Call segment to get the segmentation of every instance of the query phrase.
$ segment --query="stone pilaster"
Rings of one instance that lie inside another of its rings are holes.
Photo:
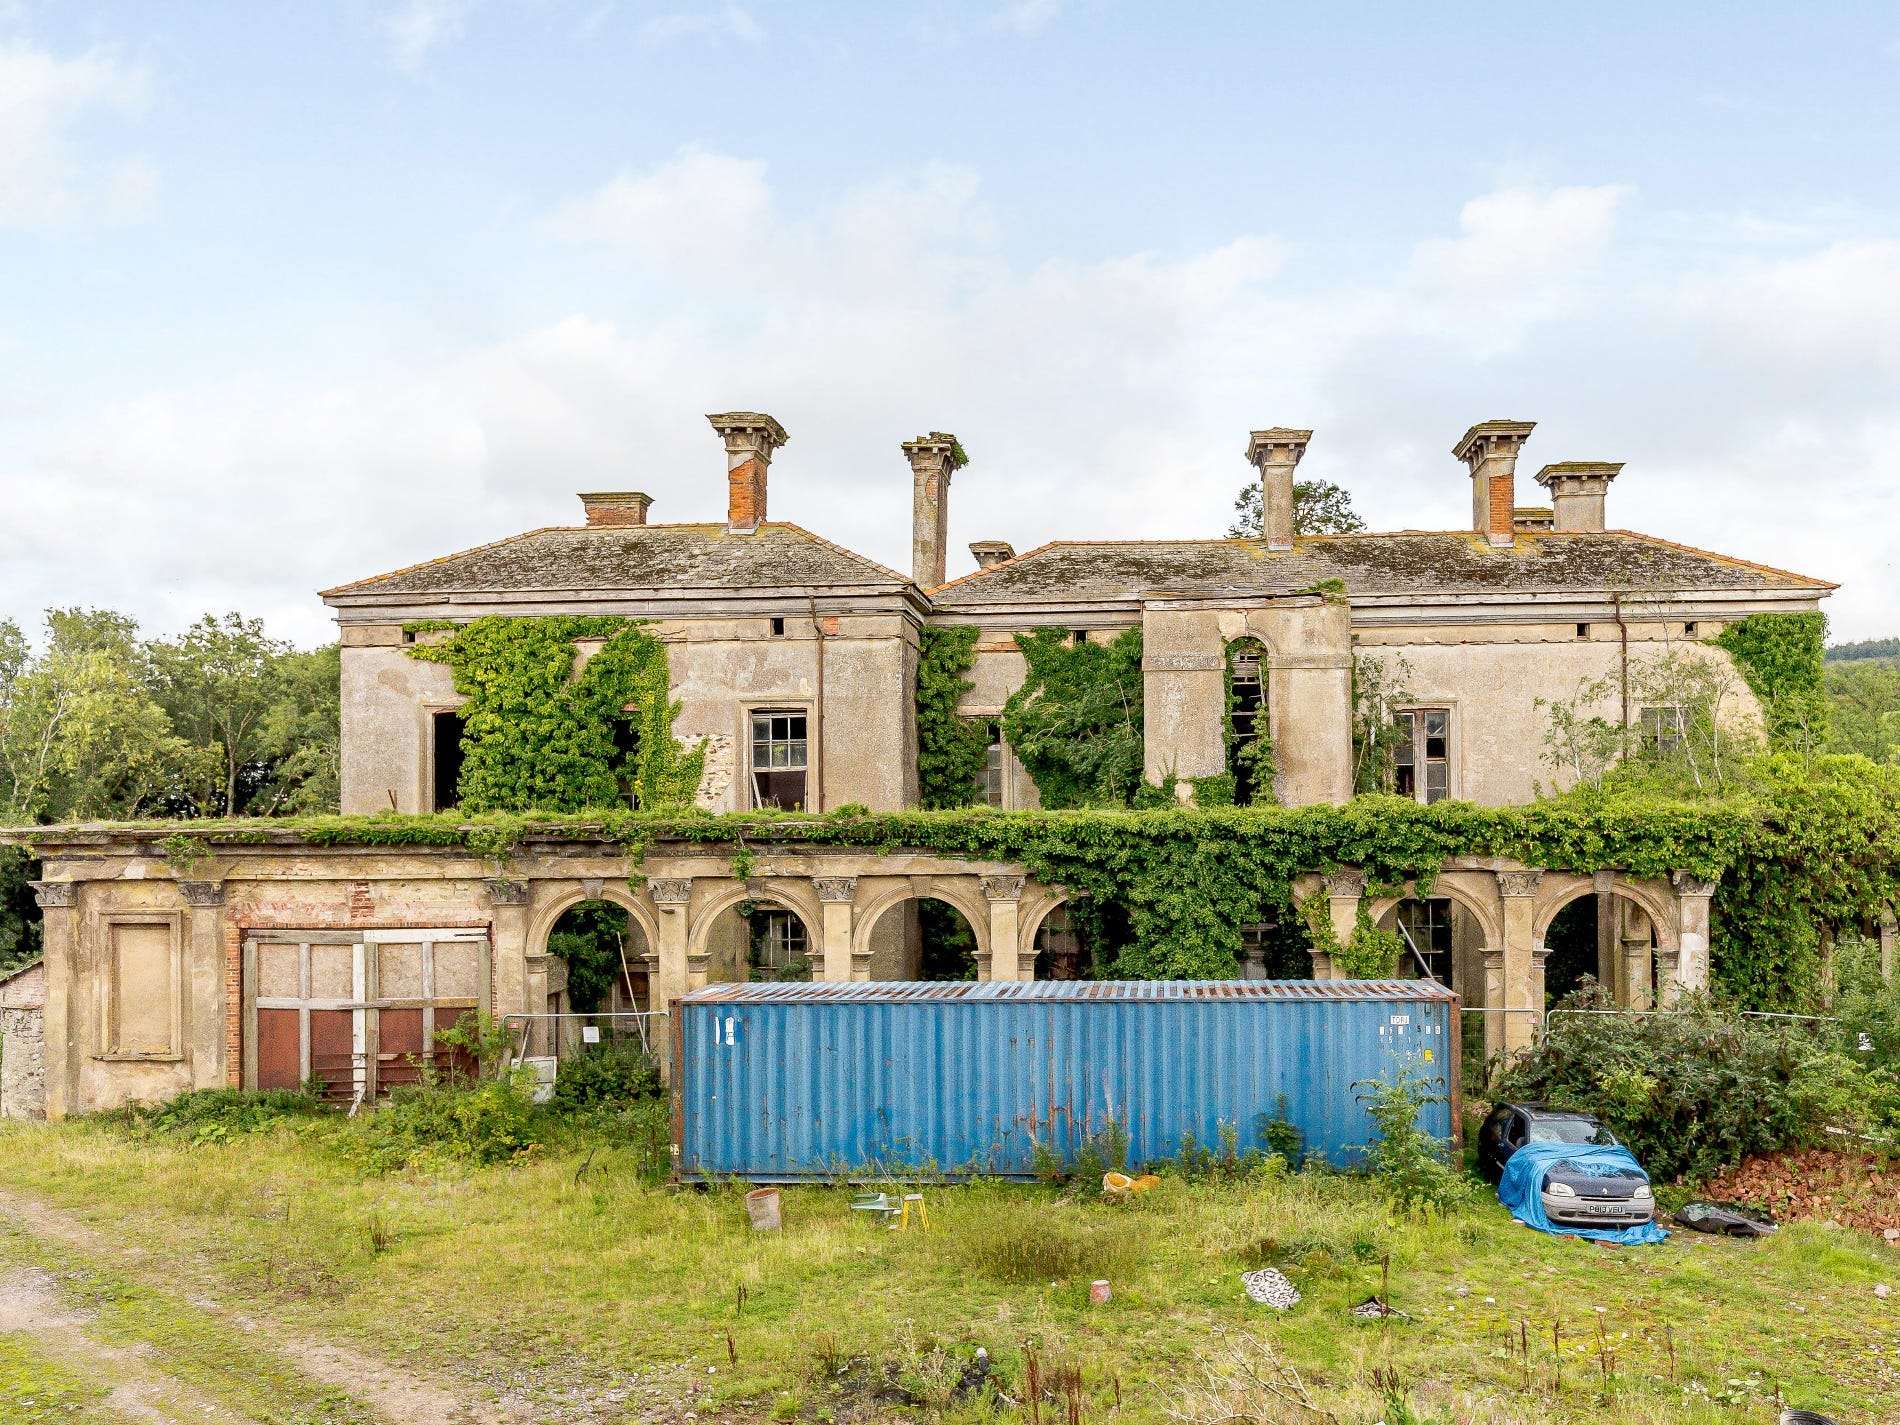
[[[821,907],[822,980],[831,981],[847,981],[855,979],[852,946],[857,879],[853,877],[814,877],[812,883]]]
[[[1357,927],[1358,910],[1365,891],[1366,878],[1363,870],[1356,868],[1342,868],[1325,875],[1325,883],[1330,924],[1339,945],[1343,947],[1348,943]],[[1315,979],[1343,979],[1340,969],[1328,953],[1314,952]]]
[[[185,932],[185,968],[188,1015],[184,1040],[194,1089],[221,1087],[227,1083],[225,1019],[227,1013],[225,963],[222,920],[225,891],[222,881],[180,880],[177,884],[187,908]]]
[[[1015,981],[1033,976],[1033,958],[1028,976],[1023,973],[1023,956],[1020,941],[1020,903],[1026,878],[1012,874],[981,877],[982,890],[989,907],[989,933],[990,951],[987,978],[998,981]]]
[[[1682,992],[1700,992],[1708,987],[1710,968],[1710,906],[1718,882],[1698,877],[1685,871],[1677,871],[1670,877],[1678,895],[1679,927],[1674,983],[1663,990],[1665,1004],[1673,1004]]]
[[[688,960],[690,924],[688,915],[693,883],[690,878],[649,878],[646,888],[658,911],[657,973],[650,983],[650,1008],[655,1011],[668,1011],[673,1001],[694,986]],[[698,983],[703,986],[705,974],[702,961]]]
[[[32,882],[42,915],[42,947],[46,969],[44,1022],[45,1110],[49,1122],[65,1118],[79,1071],[79,1052],[73,1031],[71,1007],[77,956],[77,886],[72,882],[42,881]]]
[[[528,975],[528,925],[530,910],[531,889],[527,881],[495,877],[485,880],[484,887],[490,905],[494,963],[493,968],[495,1012],[498,1019],[513,1014],[544,1012],[545,1004],[533,1004]]]
[[[1533,1042],[1543,1009],[1541,998],[1533,998],[1538,985],[1536,976],[1535,899],[1543,871],[1530,869],[1497,872],[1502,908],[1501,1000],[1497,1006],[1506,1012],[1486,1017],[1503,1021],[1498,1037],[1505,1052],[1512,1053],[1528,1047]],[[1487,1045],[1492,1038],[1487,1024]]]

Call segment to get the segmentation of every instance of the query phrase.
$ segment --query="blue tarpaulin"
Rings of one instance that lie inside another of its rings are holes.
[[[1631,1153],[1621,1146],[1567,1144],[1554,1142],[1532,1142],[1519,1147],[1505,1163],[1498,1189],[1499,1200],[1518,1220],[1539,1230],[1560,1235],[1570,1235],[1622,1245],[1654,1244],[1665,1240],[1669,1234],[1654,1223],[1614,1229],[1554,1225],[1545,1214],[1540,1192],[1547,1172],[1561,1162],[1591,1176],[1627,1173],[1645,1174]]]

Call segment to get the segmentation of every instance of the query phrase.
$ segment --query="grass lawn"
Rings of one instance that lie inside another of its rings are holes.
[[[0,1266],[29,1261],[115,1307],[111,1328],[161,1369],[195,1332],[192,1301],[205,1295],[304,1338],[336,1342],[552,1421],[709,1418],[744,1420],[1310,1421],[1328,1418],[1284,1398],[1301,1390],[1337,1421],[1773,1421],[1780,1399],[1851,1422],[1900,1421],[1900,1299],[1876,1296],[1877,1283],[1900,1285],[1900,1252],[1861,1232],[1803,1223],[1761,1243],[1678,1235],[1662,1247],[1613,1250],[1521,1229],[1488,1197],[1444,1222],[1396,1223],[1366,1182],[1316,1174],[1201,1185],[1175,1180],[1122,1208],[1048,1188],[990,1183],[928,1189],[929,1231],[894,1234],[848,1209],[848,1190],[788,1189],[782,1234],[750,1232],[740,1191],[643,1187],[624,1152],[551,1154],[504,1168],[368,1177],[326,1146],[330,1125],[289,1128],[199,1147],[136,1141],[103,1124],[50,1127],[0,1127],[0,1192],[62,1209],[115,1245],[100,1253],[0,1222]],[[34,1420],[19,1403],[38,1380],[29,1343],[0,1321],[0,1418]],[[1238,1274],[1270,1264],[1286,1271],[1304,1299],[1286,1314],[1243,1300]],[[46,1419],[92,1420],[101,1406],[82,1379],[48,1369]],[[977,1346],[988,1348],[1004,1400],[957,1390]],[[1360,1325],[1346,1311],[1380,1288],[1389,1264],[1389,1299],[1408,1319]],[[331,1400],[307,1418],[352,1420],[353,1407]],[[1031,1412],[1024,1384],[1032,1369],[1050,1397]],[[1113,1301],[1091,1308],[1089,1282],[1109,1279]]]

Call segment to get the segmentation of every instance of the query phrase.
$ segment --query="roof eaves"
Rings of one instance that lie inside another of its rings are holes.
[[[332,597],[366,590],[368,586],[378,584],[427,569],[438,567],[462,558],[500,548],[545,534],[570,530],[574,527],[548,526],[519,533],[483,544],[319,591],[319,597],[327,600]]]

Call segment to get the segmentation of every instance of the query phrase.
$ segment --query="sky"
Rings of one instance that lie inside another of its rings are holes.
[[[1228,524],[1251,428],[1313,427],[1302,473],[1343,483],[1373,528],[1458,528],[1469,522],[1469,478],[1449,450],[1476,420],[1536,420],[1520,466],[1519,503],[1542,497],[1528,476],[1553,460],[1623,460],[1609,523],[1834,580],[1833,638],[1900,635],[1900,10],[1890,4],[1124,5],[1073,0],[976,0],[963,5],[576,0],[304,0],[295,4],[0,0],[0,616],[36,627],[46,606],[110,606],[167,635],[207,611],[241,610],[305,646],[334,636],[316,590],[578,515],[577,490],[646,490],[657,522],[724,518],[724,457],[705,412],[763,409],[790,432],[771,469],[770,511],[901,569],[908,564],[910,476],[899,443],[931,429],[956,432],[971,458],[951,489],[952,576],[969,570],[968,541],[1218,536]]]

